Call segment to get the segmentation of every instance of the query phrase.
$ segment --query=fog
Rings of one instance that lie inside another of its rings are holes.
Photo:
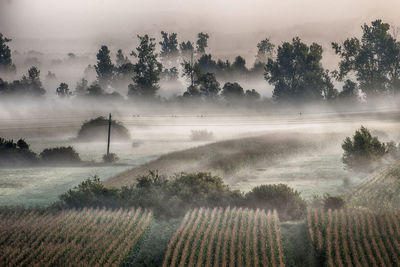
[[[65,55],[69,52],[94,55],[101,44],[109,45],[112,51],[122,48],[127,51],[133,50],[137,43],[136,35],[147,33],[160,39],[160,31],[177,32],[179,40],[194,40],[197,32],[203,31],[210,33],[209,51],[219,58],[232,58],[238,54],[243,55],[250,65],[254,60],[257,42],[268,36],[276,45],[297,35],[308,42],[316,41],[324,46],[326,55],[324,61],[327,68],[332,68],[336,66],[330,46],[330,42],[354,35],[359,36],[361,24],[380,18],[395,26],[400,26],[400,19],[398,15],[400,3],[395,0],[380,2],[369,0],[336,1],[298,0],[273,1],[259,0],[242,1],[236,0],[203,1],[183,0],[160,1],[100,0],[79,1],[43,0],[32,1],[27,0],[0,0],[0,32],[13,39],[12,48],[19,51],[37,50],[48,55]]]

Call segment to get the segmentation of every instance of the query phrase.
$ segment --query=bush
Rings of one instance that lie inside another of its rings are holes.
[[[257,187],[244,196],[241,192],[232,190],[225,184],[221,178],[217,176],[213,176],[209,173],[196,173],[188,174],[182,173],[170,179],[167,179],[156,172],[150,172],[149,175],[138,177],[136,186],[124,187],[120,189],[106,188],[103,186],[98,178],[90,179],[61,196],[58,204],[62,207],[73,207],[77,208],[102,206],[115,208],[124,207],[139,207],[151,209],[156,217],[163,218],[167,218],[183,216],[186,211],[193,208],[202,207],[215,207],[238,206],[254,208],[277,209],[280,214],[280,218],[284,220],[301,218],[304,215],[306,207],[305,201],[300,197],[299,193],[290,188],[285,185],[266,185]]]
[[[190,139],[193,141],[209,141],[213,139],[214,137],[213,133],[206,130],[192,130],[191,133]]]
[[[301,198],[300,193],[296,191],[284,184],[280,184],[276,185],[264,185],[258,186],[254,188],[249,192],[245,196],[246,205],[252,208],[259,208],[268,210],[271,209],[276,209],[278,213],[281,220],[290,220],[299,219],[303,217],[306,211],[307,206],[305,201]]]
[[[340,209],[344,208],[345,204],[345,202],[343,198],[339,196],[334,196],[326,195],[324,199],[324,209],[326,210],[333,209],[331,210]]]
[[[343,163],[350,169],[357,170],[369,169],[387,153],[387,149],[385,144],[380,142],[377,137],[373,137],[368,129],[362,126],[361,128],[355,132],[355,134],[351,140],[350,136],[345,139],[342,145],[344,152],[342,159]]]
[[[40,159],[45,163],[55,163],[59,164],[72,163],[77,163],[81,162],[81,160],[78,153],[70,146],[66,147],[59,147],[44,149],[40,154]]]
[[[38,159],[36,153],[35,153],[29,149],[29,145],[22,139],[18,140],[15,144],[13,140],[7,140],[0,137],[0,166],[11,167],[15,166],[28,165],[32,165],[37,163]]]
[[[109,153],[109,155],[105,154],[104,154],[102,158],[103,158],[103,162],[108,163],[113,163],[119,160],[118,156],[114,153]]]
[[[103,117],[97,117],[97,118],[84,122],[80,129],[78,133],[77,138],[82,141],[107,141],[108,130],[109,120]],[[111,139],[116,140],[129,141],[130,137],[128,129],[120,122],[112,120],[111,131]]]

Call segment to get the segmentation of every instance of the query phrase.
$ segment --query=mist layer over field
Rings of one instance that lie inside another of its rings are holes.
[[[103,180],[130,169],[142,166],[132,173],[138,175],[146,174],[148,170],[159,170],[161,174],[172,175],[181,171],[204,171],[201,166],[215,166],[205,171],[214,171],[223,177],[226,182],[235,189],[246,191],[257,185],[266,184],[284,183],[300,191],[304,197],[309,198],[313,195],[327,193],[337,194],[358,183],[363,176],[346,171],[341,161],[342,150],[341,145],[344,138],[353,134],[356,129],[363,125],[367,127],[383,141],[400,141],[399,112],[392,108],[347,112],[296,107],[278,110],[274,112],[233,110],[211,108],[205,112],[201,112],[194,107],[190,109],[181,107],[160,107],[149,105],[145,110],[130,104],[109,105],[105,107],[102,103],[82,104],[70,102],[38,102],[2,104],[0,136],[14,139],[23,138],[30,144],[33,151],[39,153],[46,147],[72,145],[85,161],[100,161],[106,150],[106,141],[93,143],[77,141],[76,135],[83,122],[98,116],[107,116],[110,111],[114,119],[121,122],[128,128],[132,142],[121,142],[111,137],[111,151],[119,156],[121,165],[104,167],[96,166],[89,167],[29,168],[8,168],[0,170],[0,204],[46,205],[56,200],[57,196],[89,177],[97,175]],[[221,149],[219,143],[225,140],[241,140],[245,138],[256,138],[263,135],[263,140],[271,146],[288,143],[288,148],[275,157],[259,160],[249,165],[233,162],[233,171],[222,171],[216,164],[218,157],[229,159],[239,151],[228,147]],[[158,157],[164,154],[167,160],[170,152],[182,150],[192,148],[193,161],[169,161],[157,161]],[[213,133],[214,139],[205,141],[193,141],[190,137],[192,130],[206,130]],[[118,186],[125,184],[134,184],[134,179],[130,178],[122,182],[111,179],[106,181],[107,185]],[[196,159],[197,147],[210,144],[201,157]]]

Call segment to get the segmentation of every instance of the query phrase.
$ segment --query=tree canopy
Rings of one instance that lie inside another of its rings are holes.
[[[285,42],[278,48],[276,60],[269,58],[265,68],[265,79],[274,86],[273,96],[276,101],[304,101],[319,100],[331,94],[328,92],[334,88],[321,63],[322,55],[323,51],[321,45],[314,43],[309,46],[301,41],[297,36],[291,42]]]
[[[134,75],[132,79],[134,83],[129,85],[129,95],[139,97],[154,97],[156,93],[159,88],[158,82],[160,78],[160,74],[162,70],[162,64],[158,61],[156,52],[155,51],[156,44],[154,42],[155,38],[150,38],[147,34],[143,36],[138,36],[140,41],[140,45],[136,48],[137,52],[132,51],[131,55],[135,56],[139,61],[134,65]]]
[[[369,25],[365,24],[362,26],[363,34],[361,40],[355,37],[347,39],[341,44],[336,43],[332,43],[332,47],[342,60],[339,63],[339,70],[337,73],[337,78],[342,79],[347,76],[350,72],[355,73],[361,90],[368,96],[384,95],[390,93],[394,94],[400,90],[400,43],[389,33],[390,25],[379,20],[375,20]]]

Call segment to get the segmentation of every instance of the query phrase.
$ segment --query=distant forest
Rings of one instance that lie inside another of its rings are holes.
[[[111,99],[120,100],[126,98],[117,92],[114,88],[128,88],[127,98],[135,100],[157,100],[161,81],[165,81],[174,86],[183,86],[178,80],[183,77],[187,80],[186,91],[181,95],[173,97],[178,100],[224,101],[230,103],[246,102],[253,103],[261,99],[260,93],[253,89],[245,90],[238,82],[242,77],[263,79],[273,87],[273,100],[277,102],[343,101],[356,102],[365,99],[384,96],[395,97],[400,91],[400,43],[392,33],[390,25],[378,19],[368,24],[362,25],[362,38],[350,37],[341,43],[333,42],[331,47],[340,59],[337,70],[329,70],[322,67],[323,49],[319,43],[306,44],[298,37],[293,38],[291,42],[284,42],[277,46],[267,38],[257,44],[258,50],[255,61],[251,68],[246,67],[246,60],[239,55],[233,61],[216,59],[207,51],[209,35],[202,32],[197,34],[196,42],[186,41],[179,42],[177,33],[161,32],[161,41],[157,44],[154,38],[147,35],[138,35],[139,46],[129,54],[136,59],[132,63],[120,48],[114,60],[110,56],[111,50],[103,44],[98,51],[96,64],[87,66],[96,73],[96,80],[91,84],[83,77],[73,88],[63,81],[55,88],[46,90],[55,90],[58,96],[65,98],[72,97]],[[33,65],[20,80],[8,81],[0,78],[0,96],[18,96],[25,95],[41,97],[46,93],[40,78],[40,69]],[[16,73],[16,68],[13,63],[11,50],[8,44],[12,40],[0,34],[0,74]],[[343,88],[335,88],[334,81],[339,81]],[[46,78],[51,78],[53,74],[49,72]],[[222,85],[219,81],[225,81]]]

